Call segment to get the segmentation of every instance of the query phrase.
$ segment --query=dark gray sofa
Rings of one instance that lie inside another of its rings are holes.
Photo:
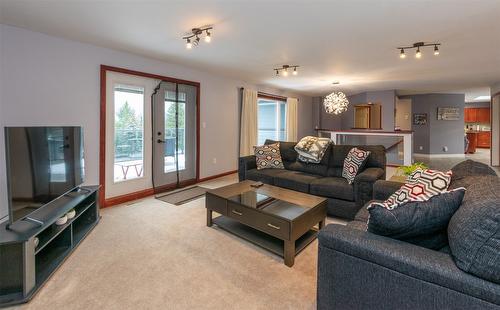
[[[359,209],[368,201],[372,199],[373,184],[378,180],[385,179],[386,169],[386,154],[384,146],[362,146],[340,145],[330,145],[322,160],[319,164],[304,163],[297,159],[298,155],[294,148],[296,142],[280,142],[280,151],[285,169],[267,169],[257,170],[255,155],[239,158],[239,180],[252,180],[328,198],[328,215],[349,219],[353,219]],[[342,176],[343,163],[347,154],[354,146],[371,152],[362,170],[356,177],[353,184],[349,184]],[[277,141],[266,140],[267,145]]]
[[[369,214],[365,207],[361,209],[354,220],[346,225],[328,225],[319,234],[317,309],[500,309],[500,283],[495,283],[459,269],[454,258],[455,254],[450,248],[452,241],[450,231],[462,228],[472,223],[465,224],[470,213],[456,215],[463,209],[477,213],[479,209],[484,209],[483,199],[494,199],[487,202],[498,201],[500,195],[491,193],[500,191],[498,177],[491,175],[492,169],[482,176],[475,175],[469,177],[463,174],[474,174],[478,172],[476,168],[468,169],[474,165],[466,164],[468,171],[454,171],[455,180],[452,179],[451,188],[467,187],[466,196],[459,209],[452,218],[448,227],[448,236],[450,240],[450,246],[446,246],[438,251],[422,247],[405,242],[367,232],[366,225]],[[400,187],[402,183],[378,180],[374,186],[374,199],[384,200]],[[497,265],[500,261],[500,245],[496,240],[500,234],[499,230],[490,238],[496,245],[488,247],[489,257],[482,260]],[[490,198],[485,198],[485,193],[489,193]]]

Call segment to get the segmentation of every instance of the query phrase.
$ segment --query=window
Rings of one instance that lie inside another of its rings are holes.
[[[282,141],[286,141],[286,102],[284,101],[260,98],[258,100],[258,144],[260,145],[264,144],[265,140],[269,139]]]
[[[114,182],[121,181],[143,177],[144,147],[144,143],[143,139],[144,135],[144,88],[130,85],[120,85],[116,84],[114,88],[114,107],[115,115],[114,129],[115,133],[114,140]]]
[[[186,165],[185,152],[185,127],[186,119],[185,115],[186,105],[186,93],[182,92],[178,92],[178,97],[177,124],[176,121],[176,93],[171,91],[167,91],[165,97],[165,147],[164,172],[166,173],[176,171],[176,154],[177,152],[178,170],[184,170]],[[178,132],[178,146],[176,149],[176,134]]]

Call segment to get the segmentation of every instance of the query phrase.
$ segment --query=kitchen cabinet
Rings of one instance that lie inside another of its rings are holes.
[[[482,148],[490,148],[490,144],[491,134],[489,131],[485,131],[483,132],[478,132],[477,135],[477,147]]]
[[[476,111],[476,122],[481,123],[490,123],[490,108],[477,108]]]
[[[465,109],[464,110],[464,121],[467,123],[471,123],[476,122],[476,108],[467,108]]]
[[[464,122],[467,123],[482,123],[489,124],[490,122],[490,108],[484,107],[486,108],[465,108],[464,111]]]

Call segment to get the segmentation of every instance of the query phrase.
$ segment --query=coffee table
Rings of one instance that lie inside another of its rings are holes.
[[[294,264],[295,256],[316,238],[318,230],[324,226],[326,217],[326,199],[308,194],[265,184],[258,188],[251,187],[254,181],[246,180],[238,183],[211,190],[206,193],[207,227],[215,224],[219,227],[242,238],[266,249],[284,258],[284,264],[290,267]],[[221,215],[213,219],[213,212]]]

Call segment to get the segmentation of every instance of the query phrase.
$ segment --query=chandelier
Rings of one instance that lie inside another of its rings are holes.
[[[336,115],[346,111],[348,107],[349,102],[346,96],[343,92],[333,92],[325,97],[323,104],[324,104],[325,111],[330,114],[334,114]]]

